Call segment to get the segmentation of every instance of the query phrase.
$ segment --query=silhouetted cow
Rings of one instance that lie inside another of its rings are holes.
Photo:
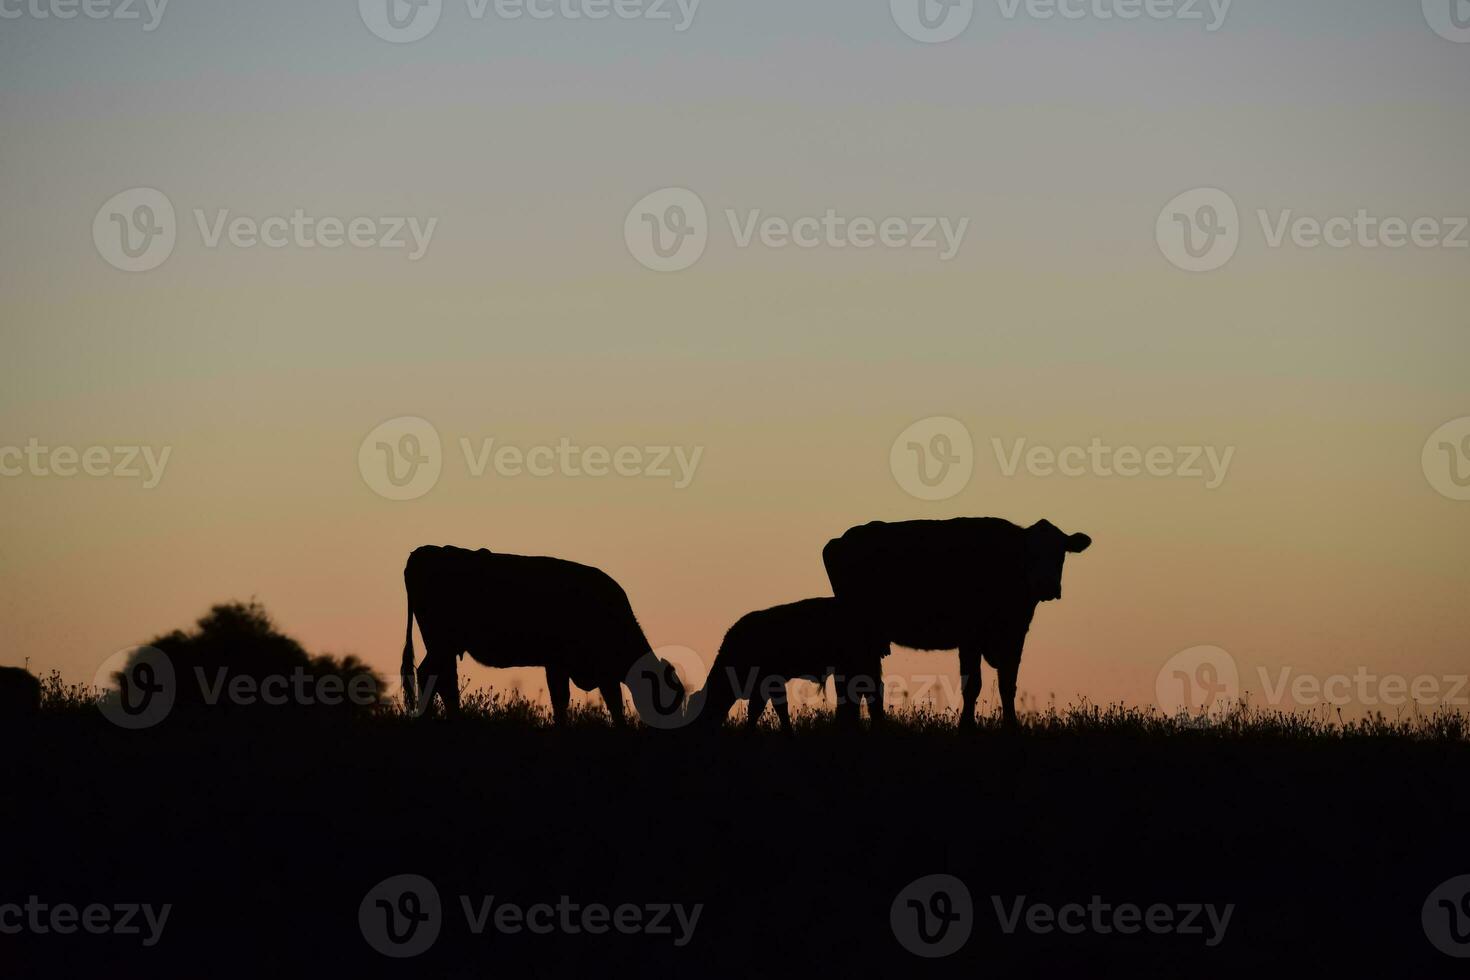
[[[623,590],[612,578],[596,568],[550,557],[532,557],[427,545],[411,552],[404,573],[408,602],[408,622],[401,672],[407,705],[414,708],[413,622],[416,616],[427,651],[416,676],[427,706],[438,693],[451,713],[458,710],[457,657],[465,653],[489,667],[545,667],[555,722],[565,724],[571,681],[586,690],[600,690],[615,723],[623,724],[622,683],[628,684],[640,717],[682,711],[684,691],[672,665],[654,656]]]
[[[0,667],[0,719],[32,716],[39,711],[40,701],[40,684],[37,678],[24,669],[11,667]]]
[[[1064,556],[1086,550],[1092,542],[1086,534],[1067,535],[1045,519],[1026,529],[998,518],[960,518],[945,521],[875,522],[853,528],[827,544],[822,555],[836,596],[871,636],[923,651],[958,648],[963,699],[960,725],[972,726],[980,686],[981,655],[996,668],[1006,726],[1015,727],[1015,688],[1024,641],[1038,602],[1060,598]]]
[[[857,630],[835,598],[813,598],[754,612],[741,617],[726,633],[704,689],[691,699],[691,710],[708,727],[719,727],[736,699],[750,698],[746,726],[756,728],[768,699],[774,707],[784,732],[792,731],[786,700],[785,683],[800,677],[823,685],[828,676],[834,677],[838,696],[838,720],[846,725],[858,720],[861,697],[867,694],[874,723],[882,722],[881,660],[890,647]]]

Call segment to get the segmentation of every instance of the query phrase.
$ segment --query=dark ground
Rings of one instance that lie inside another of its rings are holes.
[[[120,731],[95,714],[50,715],[6,736],[0,830],[6,843],[0,902],[173,903],[160,943],[144,950],[139,936],[0,935],[0,976],[314,976],[754,976],[782,974],[1056,976],[1468,976],[1470,962],[1437,952],[1421,925],[1421,906],[1438,883],[1470,871],[1470,744],[1370,738],[1301,740],[1191,734],[1152,738],[1123,734],[840,734],[826,730],[799,736],[524,729],[433,720],[175,723],[140,732]],[[458,895],[518,902],[704,903],[692,942],[676,949],[670,936],[470,934]],[[991,900],[995,896],[1051,902],[1235,903],[1223,943],[1206,949],[1205,936],[1002,933]],[[392,960],[370,949],[358,924],[359,903],[379,880],[405,872],[424,875],[438,887],[446,916],[437,942],[417,958]],[[890,927],[890,904],[911,880],[938,872],[963,879],[975,901],[974,933],[955,955],[930,961],[906,952]]]

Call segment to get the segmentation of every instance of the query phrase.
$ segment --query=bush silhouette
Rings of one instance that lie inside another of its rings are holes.
[[[192,631],[175,630],[155,638],[146,645],[166,653],[174,674],[176,708],[226,711],[295,709],[368,711],[383,700],[384,682],[371,667],[354,656],[311,655],[296,640],[280,631],[263,606],[253,599],[249,603],[232,602],[215,605],[197,621]],[[130,671],[140,656],[135,653],[122,672]]]
[[[39,711],[41,700],[41,691],[40,682],[27,670],[20,668],[0,667],[0,723],[8,719],[32,716]]]

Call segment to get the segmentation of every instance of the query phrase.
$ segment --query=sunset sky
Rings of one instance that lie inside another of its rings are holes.
[[[1019,680],[1032,699],[1155,702],[1157,674],[1176,653],[1206,644],[1228,651],[1257,703],[1263,674],[1455,676],[1470,672],[1470,503],[1437,491],[1420,456],[1432,432],[1470,414],[1470,247],[1271,246],[1259,215],[1452,220],[1470,214],[1470,46],[1436,34],[1419,2],[1236,0],[1216,31],[1199,21],[1010,18],[990,0],[958,38],[928,45],[904,35],[885,0],[703,0],[685,31],[664,20],[475,19],[463,0],[446,0],[437,28],[412,44],[376,38],[353,4],[172,0],[158,22],[34,17],[0,19],[0,447],[143,447],[170,454],[156,486],[122,476],[0,475],[0,661],[87,682],[111,653],[195,620],[212,602],[255,597],[312,652],[355,653],[395,676],[404,626],[403,562],[416,545],[435,543],[568,558],[603,568],[624,586],[653,646],[684,646],[711,660],[725,630],[746,611],[829,592],[820,552],[827,539],[865,521],[991,515],[1089,533],[1094,547],[1067,562],[1063,599],[1038,611]],[[739,246],[725,214],[969,220],[963,244],[948,262],[934,249]],[[678,447],[702,452],[687,487],[660,476],[472,475],[460,446]],[[208,246],[202,215],[436,221],[422,258],[407,249]],[[1061,448],[1234,447],[1224,479],[1005,471],[992,443]],[[690,269],[659,274],[642,266],[623,238],[630,208],[661,188],[688,188],[708,207],[708,249]],[[1211,273],[1176,269],[1154,234],[1164,205],[1193,188],[1220,188],[1239,207],[1239,252]],[[175,251],[151,272],[121,272],[101,256],[92,231],[104,202],[134,187],[161,190],[177,212]],[[363,476],[358,449],[381,422],[425,418],[443,441],[440,479],[417,500],[385,500]],[[973,437],[973,479],[948,500],[919,500],[889,466],[899,433],[933,416],[959,420]],[[958,673],[953,654],[891,657],[894,674]]]

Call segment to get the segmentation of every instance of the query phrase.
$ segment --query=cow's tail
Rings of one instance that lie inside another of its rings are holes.
[[[415,709],[416,700],[415,677],[414,673],[415,657],[413,646],[413,625],[414,619],[413,592],[405,572],[405,588],[407,600],[407,621],[405,639],[400,671],[404,701],[407,709],[411,714]]]

